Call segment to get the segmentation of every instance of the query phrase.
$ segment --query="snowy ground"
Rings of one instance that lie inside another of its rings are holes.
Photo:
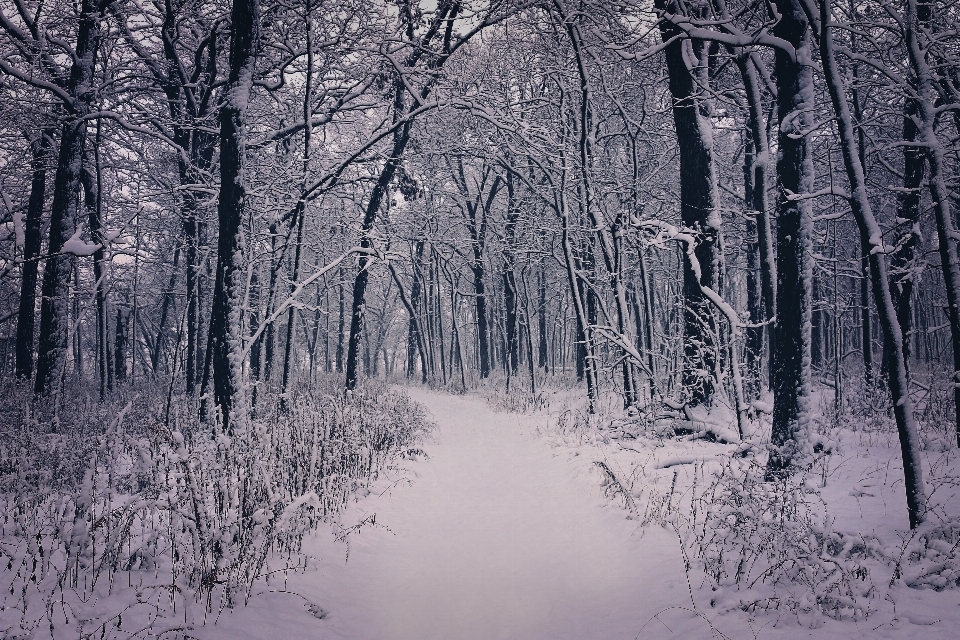
[[[693,603],[676,534],[657,526],[643,526],[616,502],[605,496],[596,460],[604,460],[642,489],[643,478],[622,468],[617,450],[653,466],[670,451],[640,457],[608,439],[570,441],[549,435],[548,417],[495,413],[481,400],[409,388],[408,393],[428,407],[439,427],[434,439],[423,447],[429,458],[406,463],[404,473],[380,479],[369,495],[350,506],[340,519],[347,542],[337,541],[328,530],[320,530],[303,550],[314,558],[310,569],[264,588],[247,607],[222,613],[217,623],[192,631],[197,638],[299,638],[377,640],[603,639],[706,638],[955,638],[960,627],[960,594],[902,588],[886,601],[866,621],[823,621],[823,627],[811,630],[795,617],[764,614],[751,618],[740,610],[722,615],[704,603],[702,589],[695,583]]]

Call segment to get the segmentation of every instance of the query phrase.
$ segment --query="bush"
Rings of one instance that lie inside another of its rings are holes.
[[[689,518],[677,520],[678,532],[690,554],[698,558],[713,593],[711,605],[721,609],[741,608],[745,610],[770,609],[811,616],[814,623],[821,614],[837,619],[864,619],[871,611],[870,604],[876,589],[865,560],[885,557],[879,541],[869,536],[836,531],[817,490],[808,484],[804,473],[799,473],[770,482],[764,480],[765,467],[755,461],[728,461],[717,475],[699,491],[694,487]]]
[[[136,397],[124,392],[103,406],[81,399],[63,409],[57,423],[33,418],[26,391],[7,394],[14,408],[0,434],[0,630],[7,637],[28,636],[39,629],[66,630],[80,637],[180,636],[218,610],[246,602],[256,581],[269,580],[272,574],[305,566],[299,553],[304,535],[339,510],[398,456],[404,454],[429,427],[423,408],[404,395],[375,384],[350,396],[300,389],[290,413],[280,413],[274,397],[245,430],[228,439],[215,425],[199,425],[191,402],[183,400],[164,424],[164,393],[145,387]]]

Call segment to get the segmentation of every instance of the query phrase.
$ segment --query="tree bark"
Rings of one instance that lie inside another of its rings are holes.
[[[748,222],[749,233],[756,233],[757,246],[752,258],[759,263],[759,291],[756,291],[756,282],[750,289],[755,297],[759,292],[759,301],[755,300],[751,305],[751,323],[767,322],[766,329],[768,351],[771,358],[775,347],[776,290],[777,278],[769,208],[767,198],[768,172],[770,164],[769,146],[763,123],[760,83],[750,54],[742,53],[736,58],[745,89],[748,112],[748,134],[753,153],[751,167],[745,167],[745,183],[750,185],[749,193],[745,193],[748,206],[753,208],[754,218]],[[747,335],[748,352],[755,351],[754,357],[759,361],[762,356],[762,345],[763,329],[755,330],[751,328]],[[763,304],[764,317],[753,313],[760,310],[758,302]]]
[[[761,386],[761,365],[763,354],[763,339],[764,329],[762,323],[764,319],[763,298],[759,276],[760,264],[760,255],[757,222],[755,216],[748,216],[746,221],[747,251],[747,267],[746,276],[747,306],[751,325],[745,329],[745,361],[751,393],[757,395]],[[754,197],[754,146],[751,133],[748,128],[744,148],[744,201],[749,207]]]
[[[502,275],[504,290],[505,318],[505,326],[507,346],[507,353],[506,358],[511,375],[516,376],[519,369],[518,300],[518,295],[515,270],[516,252],[516,229],[520,216],[520,212],[516,202],[512,173],[508,172],[506,177],[508,201],[505,229],[505,242],[503,254],[504,262]]]
[[[108,317],[105,275],[105,263],[106,253],[104,247],[106,240],[103,233],[103,227],[99,172],[92,158],[87,154],[81,177],[84,196],[84,203],[87,210],[91,239],[101,247],[93,253],[94,291],[96,314],[96,331],[97,361],[99,384],[99,394],[101,403],[105,400],[108,386],[112,387],[112,363],[108,351]]]
[[[537,317],[538,327],[538,357],[537,359],[538,365],[546,373],[549,371],[548,356],[546,309],[547,302],[546,295],[546,278],[544,265],[541,263],[538,273],[538,281],[537,285],[538,291]]]
[[[910,336],[912,332],[913,312],[913,292],[916,275],[916,254],[920,239],[920,221],[921,189],[926,172],[925,155],[922,148],[909,144],[902,146],[904,166],[903,190],[898,194],[897,217],[901,224],[901,231],[891,261],[891,293],[903,336],[904,363],[909,371],[911,353]],[[919,110],[916,101],[908,98],[905,102],[902,135],[904,142],[915,142],[919,133],[915,120]]]
[[[365,250],[372,249],[371,233],[389,185],[395,175],[411,134],[412,120],[407,120],[394,131],[392,148],[376,182],[367,205],[361,227],[360,247]],[[365,294],[369,276],[370,256],[366,253],[361,253],[358,263],[359,270],[354,282],[349,335],[345,368],[345,390],[352,391],[358,383],[357,364],[364,317]],[[405,69],[413,68],[428,50],[428,46],[434,37],[443,31],[443,48],[441,52],[432,56],[427,66],[433,70],[438,70],[449,57],[454,21],[460,9],[459,4],[441,1],[438,5],[437,10],[431,22],[431,27],[404,62]],[[404,95],[408,89],[404,79],[398,75],[393,84],[393,116],[395,125],[406,110]],[[407,36],[412,39],[415,19],[409,11],[409,7],[403,6],[403,21],[407,25]],[[419,99],[423,100],[429,95],[432,84],[428,83],[419,93]],[[445,24],[445,29],[439,29]]]
[[[125,382],[127,375],[126,353],[127,351],[127,339],[126,326],[128,318],[124,316],[122,309],[118,307],[116,316],[115,327],[114,355],[115,361],[114,366],[117,383]]]
[[[903,338],[890,292],[889,283],[882,242],[882,231],[875,218],[867,193],[865,179],[846,95],[845,81],[838,67],[829,26],[830,15],[829,0],[821,0],[820,13],[822,29],[820,42],[821,58],[827,85],[837,118],[842,154],[851,190],[850,204],[860,232],[862,246],[868,248],[872,286],[885,343],[891,347],[886,350],[888,382],[901,446],[906,496],[910,526],[914,528],[924,521],[926,514],[926,495],[922,474],[920,447],[912,400],[910,396],[902,342]],[[926,75],[925,63],[914,31],[916,23],[916,0],[907,0],[906,34],[907,48],[921,87],[921,95],[932,95],[932,76]],[[932,134],[931,104],[920,102],[925,124],[929,122],[928,134]],[[937,171],[935,149],[928,149],[931,168],[931,186]]]
[[[912,69],[917,83],[917,137],[925,150],[929,169],[928,185],[934,206],[941,264],[947,296],[947,311],[951,332],[954,371],[952,377],[954,390],[956,443],[960,448],[960,260],[957,247],[958,234],[950,202],[951,194],[944,173],[946,161],[943,147],[936,133],[938,98],[943,84],[935,69],[931,68],[924,45],[920,40],[931,20],[932,3],[906,0],[905,39]],[[960,114],[954,113],[954,123],[960,132]],[[947,96],[953,98],[952,92]]]
[[[260,0],[234,0],[231,13],[232,30],[228,84],[220,114],[220,158],[221,180],[218,208],[219,229],[217,266],[209,333],[214,390],[214,402],[220,413],[224,431],[229,435],[233,434],[234,423],[243,409],[240,396],[242,389],[240,353],[242,349],[241,322],[242,289],[245,283],[243,232],[241,226],[247,215],[248,206],[244,172],[244,132],[247,108],[251,93],[260,32]]]
[[[776,346],[772,355],[774,404],[771,441],[774,447],[767,464],[768,477],[789,469],[796,455],[812,453],[809,430],[813,412],[810,367],[813,257],[811,201],[807,199],[794,200],[794,196],[811,193],[814,189],[814,169],[811,144],[807,134],[815,107],[811,31],[801,0],[776,0],[776,6],[782,16],[773,33],[789,42],[796,49],[793,56],[779,49],[775,53],[778,100],[779,133],[777,171],[779,197],[777,205],[777,259]]]
[[[24,224],[24,240],[22,278],[17,319],[16,348],[16,378],[22,381],[27,381],[32,377],[34,369],[34,338],[36,315],[36,301],[40,251],[42,242],[41,230],[46,191],[46,181],[47,165],[53,142],[54,130],[44,130],[31,141],[31,168],[32,172],[31,189]]]
[[[406,376],[410,378],[415,374],[417,351],[422,349],[419,323],[417,319],[421,305],[422,281],[420,273],[425,243],[424,238],[417,238],[412,263],[412,282],[408,312],[410,316],[408,323]],[[426,382],[426,369],[423,373],[423,382]],[[421,360],[425,361],[421,352]]]
[[[717,182],[714,164],[712,140],[712,125],[693,69],[688,68],[686,58],[697,60],[690,40],[678,38],[665,47],[665,52],[680,159],[680,204],[682,224],[696,235],[697,240],[694,253],[700,267],[699,277],[688,260],[683,260],[684,324],[684,355],[681,379],[690,405],[709,404],[715,392],[714,372],[717,365],[720,346],[715,343],[716,321],[710,304],[703,292],[704,285],[721,295],[721,221],[717,205]],[[660,25],[662,41],[666,42],[679,35],[679,28],[663,20]],[[673,0],[655,0],[656,9],[681,13],[679,5]]]
[[[94,96],[94,73],[101,37],[102,7],[94,0],[81,0],[77,36],[67,93],[71,99],[70,109],[62,124],[49,232],[48,251],[50,256],[45,267],[42,287],[37,366],[34,388],[36,395],[49,395],[60,376],[67,348],[69,327],[69,297],[70,279],[74,268],[75,256],[61,253],[63,246],[73,235],[76,227],[78,198],[87,125],[85,116],[89,114]]]

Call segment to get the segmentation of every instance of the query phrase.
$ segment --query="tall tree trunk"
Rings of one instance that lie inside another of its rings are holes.
[[[166,340],[167,325],[171,307],[175,293],[177,276],[179,268],[180,250],[178,246],[174,252],[172,267],[167,286],[162,295],[159,321],[157,331],[157,335],[150,355],[151,359],[151,369],[153,374],[157,375],[159,371],[159,366]]]
[[[199,220],[200,204],[196,194],[187,189],[184,193],[182,208],[184,242],[186,301],[187,306],[186,327],[187,341],[185,359],[186,392],[193,396],[198,385],[203,362],[202,338],[202,308],[200,251],[201,247],[203,226]],[[212,134],[202,131],[195,131],[191,137],[190,148],[192,166],[189,170],[184,166],[181,176],[181,181],[193,181],[192,175],[198,177],[208,170],[212,163],[213,153],[216,147],[215,140]]]
[[[931,19],[932,3],[906,0],[905,40],[911,64],[917,83],[917,121],[918,127],[917,136],[926,152],[929,169],[928,185],[934,206],[941,264],[947,296],[947,311],[951,332],[954,371],[952,378],[954,390],[956,443],[960,448],[960,260],[957,247],[958,234],[950,202],[951,194],[944,173],[945,164],[944,149],[936,133],[939,91],[943,86],[941,79],[930,65],[924,43],[920,39]],[[960,114],[954,113],[954,123],[960,132]],[[947,97],[956,98],[950,92]]]
[[[127,366],[126,362],[127,346],[127,334],[126,329],[127,321],[129,316],[124,316],[122,309],[118,305],[115,324],[114,364],[116,379],[118,383],[125,382],[127,375]]]
[[[221,181],[218,205],[219,228],[217,266],[209,333],[214,390],[214,402],[220,412],[224,430],[229,435],[233,433],[233,421],[244,408],[239,397],[242,390],[240,352],[243,340],[241,333],[241,303],[245,272],[243,268],[244,250],[242,223],[247,216],[247,200],[244,171],[244,133],[247,107],[251,93],[260,33],[260,0],[233,0],[231,19],[232,28],[228,85],[220,115],[220,159]]]
[[[425,240],[421,237],[416,240],[414,252],[412,258],[412,278],[411,291],[408,312],[410,316],[408,323],[407,350],[406,377],[410,378],[415,374],[417,351],[421,349],[421,338],[418,319],[421,306],[422,283],[421,270],[423,254],[425,247]],[[426,369],[423,373],[426,382]],[[401,286],[398,281],[398,288]],[[420,358],[423,359],[423,353]]]
[[[745,165],[745,183],[750,185],[749,193],[745,193],[747,206],[752,208],[754,218],[748,221],[748,233],[752,239],[756,233],[756,250],[751,250],[750,259],[759,264],[759,292],[755,281],[748,288],[756,299],[750,304],[751,324],[766,322],[767,348],[772,366],[772,355],[775,346],[776,290],[777,277],[771,223],[767,195],[770,160],[768,138],[763,119],[763,107],[757,65],[762,64],[755,54],[741,49],[737,51],[736,60],[744,87],[747,107],[747,125],[748,143],[752,150],[752,166]],[[757,358],[754,375],[760,376],[759,361],[762,356],[762,341],[764,329],[751,328],[747,333],[748,358]],[[716,0],[725,20],[729,17],[724,0]],[[758,303],[762,303],[764,312],[762,318]],[[756,280],[756,268],[750,270]],[[757,392],[761,386],[758,376]],[[767,382],[773,382],[771,374]]]
[[[547,303],[546,292],[547,285],[546,280],[545,267],[541,261],[538,271],[538,281],[537,285],[538,291],[537,319],[538,325],[538,354],[537,361],[538,365],[545,373],[549,371],[548,360],[548,349],[547,336],[546,307]]]
[[[582,378],[586,380],[588,400],[588,410],[591,414],[595,412],[598,395],[595,361],[592,355],[593,344],[592,337],[592,328],[584,303],[583,286],[581,286],[575,258],[570,241],[569,214],[565,195],[561,189],[560,195],[559,214],[561,219],[562,231],[561,241],[570,292],[574,307],[577,324],[578,348],[582,349],[582,358],[577,361],[582,364]]]
[[[286,398],[289,389],[292,361],[294,334],[294,327],[296,320],[296,306],[290,306],[287,312],[287,317],[281,380],[281,407],[285,412],[289,407]],[[306,214],[306,200],[302,198],[297,207],[298,211],[295,215],[294,219],[297,226],[290,287],[291,296],[297,288],[300,276],[300,269],[303,235],[303,230]],[[304,130],[309,132],[309,126]]]
[[[755,217],[749,215],[746,220],[747,252],[747,260],[746,283],[748,312],[751,325],[745,330],[745,362],[751,394],[757,395],[761,387],[761,364],[763,353],[763,335],[764,329],[762,323],[764,319],[763,298],[759,276],[760,258],[759,244],[756,240],[758,236],[758,225]],[[751,133],[748,128],[744,148],[744,202],[749,207],[753,201],[755,180],[754,171],[754,146]]]
[[[75,232],[77,218],[77,207],[87,123],[85,116],[90,113],[94,92],[94,73],[101,37],[102,9],[95,0],[81,0],[78,28],[68,91],[71,98],[70,111],[65,117],[61,128],[60,145],[49,231],[48,252],[50,256],[44,270],[40,318],[37,367],[34,390],[37,395],[48,395],[60,376],[67,347],[69,327],[69,284],[76,256],[61,253],[62,248]]]
[[[251,343],[249,350],[249,358],[250,378],[253,383],[250,402],[252,410],[256,408],[258,401],[258,385],[261,377],[263,361],[263,332],[259,332],[261,320],[261,305],[262,287],[260,283],[260,277],[259,270],[255,268],[252,272],[250,278],[249,309],[249,327]]]
[[[350,319],[350,327],[345,368],[345,390],[350,391],[356,388],[358,381],[358,365],[365,313],[365,295],[369,277],[370,257],[364,253],[359,257],[359,270],[354,282]],[[405,124],[398,129],[394,136],[393,149],[381,172],[369,199],[361,227],[361,236],[360,247],[366,251],[373,247],[370,236],[388,187],[394,176],[410,134],[409,124]],[[403,88],[398,84],[395,88],[396,97],[395,112],[401,113],[403,105]]]
[[[416,342],[417,348],[419,355],[422,372],[422,383],[426,385],[428,378],[428,366],[426,358],[427,349],[424,340],[424,335],[416,308],[406,295],[401,282],[393,264],[388,263],[388,268],[394,281],[397,286],[399,296],[410,317],[410,322],[412,337]]]
[[[926,514],[926,494],[922,476],[919,441],[912,400],[910,396],[902,342],[903,338],[891,296],[882,242],[882,231],[875,218],[867,193],[865,179],[846,95],[845,81],[838,67],[830,27],[830,0],[821,0],[820,15],[822,29],[820,41],[821,59],[828,88],[837,118],[842,154],[851,190],[850,204],[860,232],[862,246],[868,248],[872,286],[887,350],[887,377],[901,446],[906,496],[910,526],[914,528],[924,521]],[[921,88],[920,95],[933,96],[932,76],[926,74],[925,62],[916,39],[916,0],[907,0],[906,41],[908,52]],[[924,124],[929,124],[928,134],[933,135],[932,99],[929,104],[921,100]],[[935,149],[929,149],[932,185],[938,168]]]
[[[412,121],[407,119],[394,131],[392,148],[376,182],[366,207],[361,227],[360,247],[364,250],[372,249],[371,233],[383,200],[400,164],[400,160],[410,138]],[[354,282],[347,355],[345,365],[345,390],[354,390],[358,382],[357,364],[364,317],[366,287],[368,282],[370,257],[367,253],[361,253],[359,260],[359,270]],[[433,70],[439,69],[449,56],[453,25],[460,8],[458,3],[440,2],[433,18],[434,28],[430,29],[404,62],[404,69],[412,69],[427,51],[432,38],[442,32],[444,41],[442,54],[433,56],[428,65]],[[393,116],[395,125],[402,117],[406,110],[404,95],[408,88],[403,78],[398,75],[393,84]],[[412,38],[415,19],[409,11],[409,6],[402,7],[403,19],[408,28],[408,36]],[[419,93],[419,99],[423,101],[428,96],[432,85],[428,83]],[[445,23],[445,30],[439,27]]]
[[[302,178],[300,199],[297,204],[294,220],[297,227],[290,292],[292,296],[299,282],[304,224],[307,212],[307,193],[310,170],[311,145],[312,137],[314,51],[312,9],[311,0],[306,0],[304,20],[306,25],[306,64],[304,97],[302,103],[302,113],[305,125],[303,131]],[[281,408],[286,411],[289,407],[287,396],[289,388],[294,334],[293,328],[297,311],[295,306],[290,306],[287,316],[286,336],[282,377],[281,382]]]
[[[336,373],[344,373],[344,340],[345,318],[345,291],[344,284],[345,272],[341,266],[338,273],[338,323],[337,342],[335,356]]]
[[[490,376],[491,368],[491,363],[489,339],[489,326],[488,322],[484,276],[485,272],[482,254],[474,243],[475,249],[474,263],[472,266],[475,301],[476,321],[478,333],[478,351],[480,366],[480,377],[484,379]]]
[[[813,411],[810,368],[813,255],[811,201],[807,199],[796,200],[790,196],[812,193],[814,185],[814,168],[811,144],[808,133],[815,107],[811,30],[801,0],[776,0],[776,6],[782,16],[774,29],[774,34],[788,41],[795,49],[794,56],[778,49],[774,57],[778,90],[778,110],[779,128],[777,174],[779,196],[777,206],[777,261],[776,344],[773,354],[773,375],[774,409],[771,441],[776,449],[771,452],[767,467],[768,475],[775,475],[789,468],[795,456],[813,451],[809,433]]]
[[[446,386],[448,380],[447,375],[448,370],[445,355],[445,335],[443,327],[442,298],[442,287],[440,276],[439,256],[435,246],[431,245],[431,267],[433,274],[433,279],[436,284],[435,289],[433,316],[436,323],[439,345],[439,352],[441,375],[444,386]]]
[[[41,230],[46,191],[46,181],[47,165],[53,142],[54,130],[44,130],[31,141],[31,167],[32,173],[31,190],[24,225],[24,240],[22,278],[17,320],[16,349],[16,377],[22,381],[27,381],[32,377],[34,368],[34,337],[36,314],[36,302],[39,260],[42,241]]]
[[[869,256],[865,255],[865,249],[861,247],[859,288],[861,348],[862,352],[864,369],[864,378],[867,385],[872,386],[874,382],[874,371],[872,338],[873,332],[870,299],[870,277]]]
[[[276,226],[274,224],[271,229],[270,275],[268,295],[265,314],[266,317],[271,317],[277,302],[278,278],[288,243],[284,243],[283,249],[278,252],[277,245],[278,236]],[[264,347],[263,380],[269,385],[271,381],[273,368],[275,361],[276,329],[276,323],[270,322],[265,331]]]
[[[873,385],[874,366],[872,345],[873,327],[870,299],[870,266],[867,248],[861,244],[860,249],[860,265],[861,277],[859,281],[859,293],[860,303],[862,355],[864,370],[864,380],[868,387]],[[859,80],[858,67],[855,63],[852,69],[854,85],[851,89],[854,121],[858,138],[858,154],[861,166],[865,168],[866,133],[861,123],[864,119],[858,84]],[[851,47],[856,50],[857,42],[857,36],[856,32],[851,32]],[[849,8],[852,16],[856,16],[856,8],[854,0],[850,0]],[[904,146],[905,158],[908,152]],[[904,135],[908,133],[905,128]]]
[[[94,291],[96,314],[96,331],[97,361],[99,384],[99,394],[101,403],[105,400],[112,365],[110,361],[107,347],[108,341],[107,329],[108,325],[105,273],[104,267],[106,254],[104,247],[105,241],[103,227],[99,172],[94,159],[87,154],[81,177],[84,195],[84,203],[87,210],[89,227],[92,241],[101,247],[93,253]]]
[[[512,173],[508,172],[506,177],[508,198],[507,215],[505,230],[505,244],[503,252],[504,262],[502,275],[504,291],[505,317],[505,327],[507,346],[506,360],[511,375],[516,376],[519,368],[518,303],[518,295],[515,270],[516,250],[516,228],[519,221],[520,212],[516,202]]]
[[[677,37],[680,33],[677,27],[663,20],[660,25],[662,41],[667,42],[676,37],[665,49],[665,53],[680,157],[680,206],[682,224],[696,235],[694,255],[699,263],[699,277],[689,260],[683,260],[684,324],[684,357],[681,378],[688,402],[693,405],[710,403],[715,391],[714,371],[717,365],[720,345],[715,343],[716,319],[702,288],[706,286],[721,294],[721,221],[717,205],[717,182],[714,163],[712,126],[698,81],[695,77],[696,70],[688,68],[687,59],[702,66],[706,61],[697,61],[693,45],[689,40]],[[654,0],[657,9],[681,13],[677,0]]]
[[[913,317],[913,291],[917,274],[916,254],[920,239],[920,221],[921,189],[926,172],[925,151],[917,146],[906,144],[902,147],[904,166],[903,189],[897,196],[897,218],[901,223],[901,229],[891,261],[891,292],[903,338],[904,362],[909,375],[911,350],[910,345]],[[905,102],[902,133],[904,142],[911,143],[916,141],[919,133],[915,120],[920,112],[916,101],[908,98]]]

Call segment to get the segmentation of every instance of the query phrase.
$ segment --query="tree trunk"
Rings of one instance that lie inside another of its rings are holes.
[[[338,323],[337,342],[335,356],[336,373],[344,373],[344,340],[345,318],[345,293],[344,284],[345,272],[341,266],[338,273],[338,313]]]
[[[935,128],[938,114],[938,89],[949,85],[928,62],[927,53],[919,39],[920,35],[926,33],[931,17],[932,3],[907,0],[907,8],[905,38],[912,68],[917,81],[918,139],[925,148],[930,173],[928,183],[934,206],[941,264],[947,296],[947,311],[951,332],[954,371],[952,377],[954,391],[956,443],[960,448],[960,261],[956,244],[958,235],[950,202],[951,194],[944,171],[946,161],[943,146],[937,136]],[[960,133],[960,114],[953,112],[956,130]],[[946,93],[951,100],[957,97],[950,91]]]
[[[767,193],[770,158],[768,139],[763,120],[763,109],[760,86],[756,65],[762,64],[752,52],[741,50],[736,50],[736,60],[744,86],[747,109],[747,131],[748,145],[752,150],[752,164],[744,167],[745,175],[745,185],[749,183],[749,193],[745,192],[746,206],[752,208],[754,217],[748,221],[748,233],[751,239],[756,236],[756,250],[751,252],[749,258],[759,265],[759,290],[757,290],[756,267],[751,269],[747,276],[754,281],[748,284],[748,294],[754,297],[753,303],[749,303],[752,324],[766,322],[767,348],[772,365],[772,354],[775,347],[775,330],[773,321],[776,317],[776,268]],[[750,328],[747,333],[748,359],[756,358],[752,373],[757,377],[755,391],[759,392],[762,378],[759,366],[762,353],[764,328]],[[717,0],[718,6],[722,7],[722,18],[727,19],[729,15],[723,0]],[[767,382],[773,382],[771,374]],[[760,303],[764,313],[760,314]],[[767,368],[772,374],[772,367]]]
[[[408,299],[405,293],[401,282],[393,264],[388,263],[388,268],[394,281],[398,288],[399,296],[410,317],[410,324],[412,337],[416,342],[417,350],[419,354],[422,373],[422,383],[426,385],[427,379],[428,367],[426,357],[426,347],[424,343],[424,334],[421,327],[416,310],[411,300]]]
[[[767,467],[768,476],[775,475],[789,468],[795,456],[813,451],[809,433],[813,411],[810,368],[813,253],[811,203],[809,199],[793,200],[790,195],[812,193],[814,185],[814,169],[811,143],[807,134],[815,107],[811,32],[801,0],[777,0],[776,5],[782,17],[773,32],[795,46],[795,59],[778,48],[775,60],[778,95],[779,134],[777,172],[779,197],[777,207],[777,263],[776,344],[773,354],[773,375],[774,409],[771,441],[776,449],[771,452]]]
[[[506,360],[511,375],[516,376],[519,369],[518,303],[518,296],[515,271],[516,249],[516,227],[519,221],[520,212],[516,202],[512,173],[508,172],[506,181],[508,198],[507,215],[505,230],[504,262],[502,275],[504,290],[505,318],[505,327],[507,346]]]
[[[32,377],[34,368],[34,335],[36,315],[36,302],[39,260],[42,241],[41,231],[46,189],[46,174],[50,151],[52,147],[54,131],[44,129],[31,143],[32,158],[31,163],[32,174],[31,189],[24,225],[24,241],[22,279],[17,319],[16,350],[16,378],[22,381],[27,381]]]
[[[247,106],[250,98],[260,32],[260,0],[233,0],[231,17],[232,28],[228,85],[220,115],[220,161],[221,181],[218,205],[219,234],[217,268],[209,331],[215,403],[220,412],[224,430],[228,435],[232,434],[235,419],[243,409],[239,395],[242,390],[240,354],[243,342],[240,319],[243,287],[245,283],[243,232],[241,226],[248,215],[244,171],[244,132]]]
[[[588,412],[592,414],[596,411],[596,403],[598,399],[597,381],[595,363],[592,353],[592,326],[588,318],[587,312],[584,306],[582,288],[577,271],[575,257],[572,250],[569,232],[569,215],[565,195],[561,190],[560,197],[559,214],[561,219],[562,229],[562,236],[561,240],[571,297],[573,301],[577,323],[578,347],[582,349],[582,360],[577,360],[582,364],[583,370],[582,378],[586,380],[588,400]]]
[[[680,159],[680,204],[682,225],[696,235],[694,254],[700,266],[699,278],[689,260],[683,260],[684,324],[684,357],[681,379],[690,405],[709,404],[716,389],[713,374],[717,365],[720,345],[715,344],[716,320],[702,287],[706,286],[720,294],[722,253],[720,232],[722,224],[717,206],[717,182],[713,158],[712,125],[693,69],[688,68],[686,59],[697,60],[690,40],[678,38],[665,48],[665,52]],[[680,34],[678,28],[666,21],[660,23],[661,36],[664,43]],[[655,6],[662,11],[669,6],[675,13],[681,13],[675,0],[655,0]]]
[[[118,307],[115,324],[114,363],[115,372],[117,383],[125,382],[127,375],[126,354],[127,350],[127,341],[126,326],[128,317],[124,316],[122,309]]]
[[[50,256],[45,267],[42,287],[37,366],[34,388],[36,395],[48,395],[60,376],[67,348],[69,327],[69,287],[76,256],[60,253],[64,245],[74,234],[77,218],[77,207],[87,123],[85,116],[90,113],[96,60],[101,38],[100,24],[102,13],[95,0],[81,0],[77,37],[69,83],[69,94],[72,99],[70,112],[63,120],[49,231],[48,252]]]
[[[161,303],[159,323],[158,322],[157,335],[151,353],[151,369],[153,374],[157,375],[159,371],[159,366],[166,340],[166,335],[168,319],[176,288],[177,273],[179,268],[180,250],[178,246],[174,252],[171,274],[166,288],[163,292]]]
[[[421,304],[422,282],[420,274],[425,243],[424,238],[418,238],[415,244],[415,249],[412,262],[412,279],[410,299],[408,308],[409,318],[408,326],[406,375],[409,379],[415,374],[417,351],[421,349],[421,337],[419,331],[419,324],[417,320]],[[423,374],[426,383],[426,369]],[[399,288],[401,283],[397,282]],[[423,357],[421,352],[421,361]]]
[[[489,327],[488,323],[484,276],[485,271],[482,254],[474,243],[474,263],[472,267],[475,299],[476,319],[478,334],[478,351],[480,366],[480,374],[481,380],[489,377],[491,369],[489,337]]]
[[[920,221],[921,189],[926,171],[925,153],[920,147],[907,144],[902,147],[904,164],[903,190],[898,195],[897,218],[900,222],[902,231],[896,241],[896,249],[891,260],[891,291],[898,321],[903,335],[904,362],[909,375],[911,350],[910,337],[912,333],[913,305],[912,299],[916,275],[916,254],[920,239]],[[915,142],[919,133],[915,120],[919,111],[916,101],[908,98],[905,102],[902,133],[904,142]]]
[[[762,323],[764,319],[763,298],[759,276],[760,256],[757,219],[753,216],[748,216],[746,220],[747,250],[747,269],[746,274],[747,306],[751,325],[745,330],[745,362],[751,394],[757,395],[761,387],[761,365],[763,354],[763,339],[764,329]],[[749,207],[753,201],[755,184],[754,165],[755,164],[753,137],[749,128],[745,135],[744,162],[744,202]]]
[[[103,246],[106,241],[103,232],[102,212],[99,173],[96,163],[91,167],[92,158],[87,155],[81,176],[84,195],[84,203],[87,210],[91,240],[102,246],[93,253],[94,291],[96,314],[96,331],[97,361],[99,384],[99,394],[101,403],[105,400],[109,380],[112,376],[112,363],[109,358],[108,349],[108,323],[105,274],[105,250]]]
[[[824,74],[837,118],[843,158],[851,190],[850,204],[860,232],[862,246],[868,249],[872,285],[885,344],[890,345],[886,351],[888,383],[901,446],[906,496],[910,526],[914,528],[924,521],[926,514],[926,494],[922,476],[919,441],[912,400],[910,396],[902,342],[903,338],[891,297],[882,241],[882,231],[872,211],[846,96],[846,87],[834,53],[832,35],[828,26],[830,18],[829,0],[821,0],[820,13],[822,28],[820,46]],[[915,35],[916,0],[907,0],[906,45],[923,95],[932,96],[932,78],[928,73]],[[928,135],[933,133],[933,104],[920,100],[924,124],[929,126]],[[930,149],[931,186],[938,168],[934,149]]]
[[[538,332],[538,354],[537,361],[538,365],[545,373],[549,371],[548,360],[547,326],[546,317],[546,307],[547,303],[546,294],[546,278],[544,265],[541,263],[538,273],[538,301],[537,310]]]
[[[359,261],[359,270],[354,282],[350,319],[350,327],[345,368],[345,390],[350,391],[356,388],[358,381],[358,368],[365,310],[365,294],[369,276],[370,257],[366,254],[361,254]],[[370,236],[382,202],[399,164],[399,160],[409,139],[409,125],[403,125],[395,134],[392,152],[381,172],[367,205],[361,228],[361,236],[360,247],[365,250],[373,248]],[[402,108],[402,88],[398,86],[395,89],[397,95],[396,102]]]

